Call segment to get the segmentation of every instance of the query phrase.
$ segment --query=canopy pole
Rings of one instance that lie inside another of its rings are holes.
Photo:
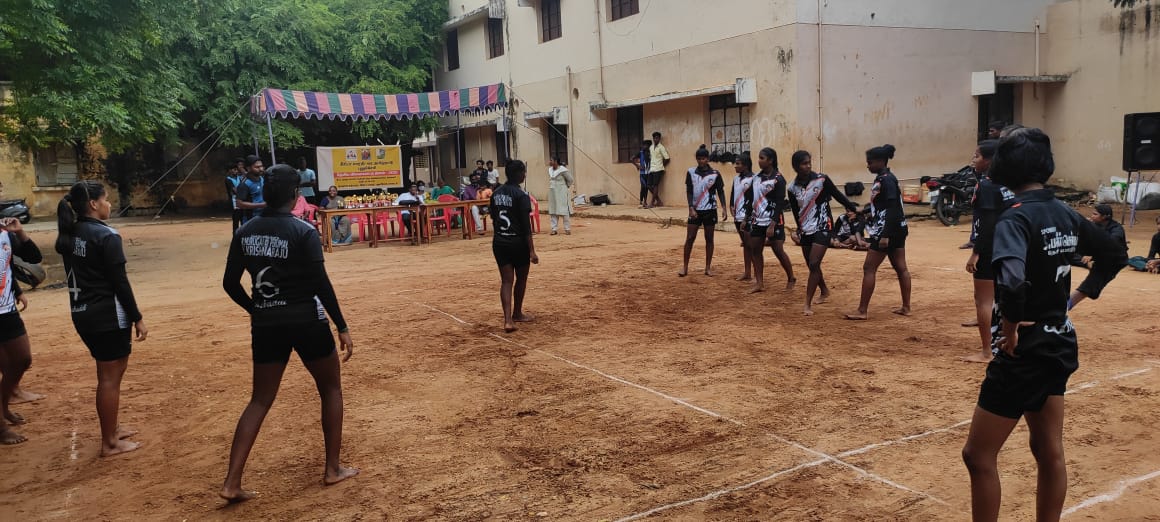
[[[272,118],[268,112],[266,116],[269,136],[271,157],[271,165],[277,164],[275,155],[275,151],[274,136],[272,126]]]
[[[456,127],[456,167],[457,177],[462,183],[462,173],[460,165],[465,164],[465,158],[460,158],[461,151],[464,151],[461,141],[461,129],[460,112],[457,110],[456,115],[457,120]]]

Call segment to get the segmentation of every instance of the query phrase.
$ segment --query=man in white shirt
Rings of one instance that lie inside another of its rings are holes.
[[[422,198],[420,195],[417,184],[412,183],[409,188],[409,191],[401,194],[395,201],[395,205],[402,206],[412,206],[417,207],[422,204]],[[412,212],[408,210],[404,210],[400,212],[408,235],[412,235]]]
[[[487,182],[489,187],[493,189],[497,188],[499,184],[499,171],[494,167],[494,162],[490,160],[486,162],[487,176]]]
[[[651,162],[647,179],[648,187],[652,195],[651,205],[645,207],[647,208],[664,206],[659,195],[659,187],[664,176],[666,167],[669,162],[670,158],[666,148],[661,144],[662,136],[659,131],[652,134],[653,144],[650,150],[650,156]]]

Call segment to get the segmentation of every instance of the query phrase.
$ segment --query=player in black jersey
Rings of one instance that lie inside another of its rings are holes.
[[[10,429],[7,424],[19,425],[25,422],[24,417],[11,411],[9,407],[15,395],[22,377],[32,363],[29,339],[23,322],[18,313],[27,308],[28,303],[17,283],[12,265],[15,255],[30,263],[39,263],[43,260],[41,252],[16,218],[0,218],[0,373],[0,410],[3,418],[0,422],[0,444],[9,445],[25,442],[26,438]]]
[[[973,251],[966,264],[966,272],[973,274],[974,296],[976,311],[976,318],[975,322],[964,323],[965,326],[978,326],[981,343],[981,352],[963,358],[964,361],[986,363],[992,359],[991,346],[990,318],[994,303],[994,277],[992,265],[993,239],[995,225],[999,216],[1014,197],[1010,190],[990,180],[989,171],[998,142],[997,140],[983,140],[978,146],[972,159],[972,166],[979,175],[979,179],[972,202],[973,210],[973,226],[975,237],[971,247]]]
[[[789,203],[798,227],[793,236],[794,240],[800,244],[810,272],[807,283],[806,300],[802,315],[813,316],[812,305],[825,303],[830,294],[821,269],[821,265],[829,245],[833,221],[829,203],[832,198],[848,210],[856,212],[857,206],[838,190],[830,178],[824,174],[812,171],[812,157],[807,151],[799,150],[791,156],[791,165],[796,174],[794,181],[786,188],[789,195]],[[819,288],[822,294],[815,304],[813,297]]]
[[[759,153],[759,163],[760,173],[750,181],[750,191],[745,195],[743,220],[748,231],[747,249],[752,260],[756,278],[755,284],[750,293],[762,292],[764,288],[764,248],[768,243],[787,275],[786,290],[791,290],[796,282],[793,271],[792,263],[784,249],[785,233],[783,213],[785,207],[786,189],[786,181],[778,169],[776,150],[766,146]]]
[[[678,273],[679,278],[688,275],[688,267],[698,230],[703,228],[706,246],[706,259],[704,271],[705,276],[712,276],[711,266],[714,249],[714,235],[715,227],[718,222],[716,200],[712,199],[715,194],[720,202],[722,220],[727,220],[728,212],[728,204],[725,198],[723,176],[709,165],[709,153],[704,144],[695,153],[698,167],[688,169],[685,179],[689,214],[686,239],[683,251],[683,267]]]
[[[996,457],[1020,418],[1026,416],[1032,452],[1038,467],[1036,520],[1059,520],[1067,489],[1066,464],[1063,448],[1064,395],[1069,377],[1079,366],[1076,330],[1067,315],[1071,268],[1070,259],[1078,247],[1093,253],[1098,261],[1093,268],[1106,274],[1121,268],[1127,257],[1104,232],[1057,199],[1043,184],[1053,175],[1054,165],[1049,137],[1037,129],[1027,129],[1000,140],[991,170],[992,180],[1011,189],[1016,195],[1013,204],[999,216],[993,239],[993,266],[995,275],[996,307],[992,320],[995,341],[994,358],[988,366],[962,456],[971,476],[972,512],[974,520],[997,520],[1002,496]]]
[[[531,322],[534,318],[523,311],[523,303],[531,264],[538,264],[539,258],[535,251],[530,220],[532,208],[530,198],[526,192],[520,188],[526,177],[526,166],[521,160],[510,160],[505,167],[507,181],[493,192],[489,204],[489,213],[495,224],[496,229],[493,238],[493,252],[501,277],[500,299],[504,317],[504,330],[509,333],[517,330],[516,322]]]
[[[279,163],[264,174],[263,195],[267,211],[241,226],[232,240],[223,278],[223,287],[232,300],[250,314],[252,335],[253,389],[252,398],[238,421],[230,453],[229,469],[220,495],[231,503],[252,499],[254,494],[241,488],[242,473],[263,421],[275,398],[291,352],[296,351],[315,382],[321,399],[323,432],[326,457],[324,484],[330,485],[357,475],[358,469],[343,467],[340,462],[343,414],[340,362],[327,319],[328,313],[339,333],[344,363],[353,354],[353,342],[325,268],[320,238],[316,228],[290,214],[298,196],[300,178],[295,168]],[[244,271],[250,274],[252,291],[248,295],[239,281]]]
[[[106,191],[100,183],[83,181],[74,184],[58,206],[58,237],[55,244],[56,251],[62,255],[69,289],[71,316],[76,330],[96,362],[98,377],[96,402],[102,437],[101,456],[109,456],[136,450],[140,444],[124,440],[137,432],[118,425],[120,386],[131,351],[131,327],[137,331],[136,342],[145,341],[148,332],[136,303],[126,272],[126,259],[118,232],[104,223],[111,213]]]
[[[867,169],[876,176],[872,187],[867,230],[869,237],[869,246],[863,268],[863,277],[859,307],[856,313],[846,314],[846,318],[852,320],[865,320],[868,316],[868,307],[876,285],[876,273],[882,262],[888,258],[898,277],[901,294],[901,307],[892,310],[895,314],[909,316],[911,312],[911,278],[906,261],[905,242],[908,232],[898,180],[888,167],[889,160],[893,159],[896,148],[888,144],[866,151]]]

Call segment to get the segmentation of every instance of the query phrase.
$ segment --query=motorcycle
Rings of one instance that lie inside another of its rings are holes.
[[[29,209],[24,198],[17,200],[10,200],[0,201],[0,218],[17,218],[23,224],[28,224],[31,218]]]
[[[926,186],[933,194],[937,191],[937,195],[932,201],[936,216],[941,223],[947,226],[955,225],[959,223],[961,216],[972,212],[972,202],[978,181],[975,171],[972,167],[966,166],[958,171],[935,178],[928,176],[921,177],[920,182]]]

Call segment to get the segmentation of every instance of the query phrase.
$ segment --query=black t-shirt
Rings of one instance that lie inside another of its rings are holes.
[[[1159,254],[1160,254],[1160,231],[1152,237],[1150,248],[1147,258],[1151,259]]]
[[[223,283],[227,292],[234,301],[250,312],[253,326],[301,325],[313,322],[326,321],[328,312],[340,331],[346,327],[332,287],[325,271],[321,242],[317,230],[309,224],[287,213],[271,213],[254,219],[239,228],[231,243]],[[239,281],[243,269],[251,275],[252,292],[247,296]]]
[[[907,225],[901,197],[901,192],[897,177],[888,169],[876,176],[871,191],[871,214],[867,226],[867,232],[873,239],[907,237]]]
[[[507,247],[518,247],[527,248],[528,237],[531,233],[530,215],[531,211],[531,204],[529,196],[518,185],[504,184],[495,190],[491,197],[489,205],[489,213],[494,221],[496,230],[493,239],[493,245]]]
[[[981,259],[986,260],[992,257],[994,229],[999,216],[1014,201],[1014,194],[1005,187],[993,182],[986,173],[980,176],[972,202],[974,210],[974,223],[976,237],[973,250]]]
[[[1010,208],[1003,212],[996,226],[993,259],[997,282],[1006,280],[1000,272],[1003,261],[1009,259],[1021,261],[1025,264],[1024,282],[1029,283],[1021,315],[1017,320],[1056,324],[1066,321],[1068,300],[1071,292],[1071,258],[1079,248],[1092,252],[1097,261],[1092,270],[1118,271],[1126,260],[1125,251],[1100,228],[1054,197],[1050,190],[1035,190],[1018,195]],[[1003,292],[996,292],[1000,307],[1004,309]]]
[[[128,328],[141,319],[125,270],[126,261],[121,238],[117,231],[99,220],[83,217],[76,224],[75,236],[61,236],[57,243],[57,250],[63,258],[69,290],[71,314],[77,332],[102,332]]]

